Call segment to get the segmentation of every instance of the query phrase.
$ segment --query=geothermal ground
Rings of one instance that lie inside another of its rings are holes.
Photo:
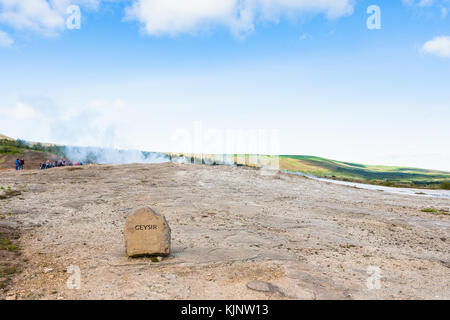
[[[59,168],[47,170],[0,171],[0,186],[21,192],[11,192],[0,200],[0,226],[5,234],[12,234],[20,249],[0,255],[3,265],[14,264],[18,268],[0,294],[0,298],[17,299],[358,299],[366,298],[411,299],[450,299],[450,217],[448,213],[450,200],[359,189],[278,173],[272,176],[263,176],[259,170],[239,167],[194,165],[166,163],[151,165],[99,165]],[[148,206],[166,217],[172,230],[172,254],[158,263],[148,258],[127,259],[124,248],[123,229],[126,219],[135,209]],[[78,266],[81,272],[80,289],[68,289],[68,266]],[[273,284],[269,292],[256,291],[246,286],[252,280],[261,280]],[[425,208],[435,208],[437,212],[421,212]]]

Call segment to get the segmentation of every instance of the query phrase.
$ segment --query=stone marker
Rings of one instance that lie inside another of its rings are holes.
[[[126,251],[128,256],[132,257],[146,255],[165,256],[170,254],[171,236],[171,230],[164,216],[158,214],[148,207],[140,209],[135,212],[126,220],[124,234]]]

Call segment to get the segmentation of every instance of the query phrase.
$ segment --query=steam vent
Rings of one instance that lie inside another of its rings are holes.
[[[134,257],[147,255],[156,256],[166,256],[170,254],[171,238],[171,230],[164,216],[158,214],[148,207],[146,208],[142,208],[133,213],[126,221],[124,233],[126,252],[129,257]]]

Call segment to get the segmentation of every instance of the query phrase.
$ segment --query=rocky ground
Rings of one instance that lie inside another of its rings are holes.
[[[443,214],[450,208],[450,200],[359,189],[312,180],[302,177],[278,173],[272,176],[264,176],[258,170],[240,167],[191,165],[167,163],[154,165],[91,166],[58,168],[48,170],[0,171],[0,185],[6,190],[0,200],[0,224],[21,250],[1,250],[2,265],[17,265],[14,273],[9,274],[0,297],[8,299],[300,299],[450,299],[450,216]],[[129,259],[125,255],[123,229],[126,218],[136,209],[147,205],[167,218],[172,230],[172,254],[158,263],[148,258]],[[77,290],[76,274],[79,267],[81,284]],[[436,208],[438,213],[422,212],[422,208]]]

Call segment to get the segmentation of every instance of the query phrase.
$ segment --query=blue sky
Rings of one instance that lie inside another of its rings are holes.
[[[161,151],[173,150],[173,133],[182,128],[192,133],[195,121],[201,121],[204,130],[249,129],[277,129],[280,135],[279,152],[283,154],[306,154],[372,164],[401,165],[450,170],[450,15],[450,1],[442,0],[401,1],[299,0],[245,0],[185,1],[133,0],[128,1],[64,0],[0,0],[0,133],[30,140],[82,145],[93,145]],[[71,4],[79,5],[81,13],[81,28],[70,30],[64,25],[68,16],[65,10]],[[366,11],[369,5],[378,5],[381,10],[381,30],[368,30],[366,23],[369,16]]]

